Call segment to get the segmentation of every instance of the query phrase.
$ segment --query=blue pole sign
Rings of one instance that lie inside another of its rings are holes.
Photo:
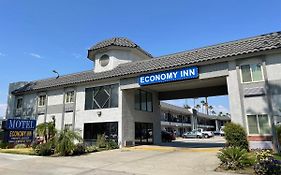
[[[35,130],[36,126],[36,120],[32,120],[16,119],[7,119],[6,124],[6,129],[9,130]]]
[[[146,85],[161,83],[168,82],[183,80],[190,79],[194,79],[199,77],[198,67],[187,67],[189,68],[185,68],[167,71],[160,72],[142,75],[139,78],[139,85],[143,86]]]

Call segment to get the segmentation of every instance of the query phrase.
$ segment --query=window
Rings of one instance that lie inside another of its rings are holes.
[[[38,99],[38,106],[41,107],[46,105],[46,95],[40,95]]]
[[[135,94],[135,109],[138,110],[152,112],[153,110],[153,106],[152,93],[141,90],[137,90]]]
[[[70,91],[66,92],[65,96],[66,94],[65,101],[67,103],[73,103],[74,101],[74,91]]]
[[[117,142],[118,140],[118,122],[106,122],[102,123],[85,123],[84,126],[84,139],[87,141],[95,141],[99,135],[103,135],[104,134],[107,139],[111,139]]]
[[[119,85],[117,84],[112,84],[114,85],[98,86],[100,87],[86,88],[85,91],[85,110],[95,109],[110,108],[118,107],[118,97]]]
[[[248,122],[248,130],[249,134],[271,134],[270,124],[268,115],[249,115],[247,116]]]
[[[243,65],[241,66],[242,82],[249,82],[262,81],[263,79],[262,69],[261,64],[251,64],[249,65]]]
[[[17,99],[16,108],[18,109],[22,108],[23,104],[23,98],[19,98]]]
[[[142,123],[136,122],[135,125],[135,143],[136,145],[149,144],[153,144],[153,124],[151,123]]]
[[[101,56],[99,60],[100,65],[103,67],[107,66],[109,62],[109,56],[105,54]]]

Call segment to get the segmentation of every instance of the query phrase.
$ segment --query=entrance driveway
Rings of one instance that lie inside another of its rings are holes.
[[[216,157],[219,148],[188,148],[164,146],[139,146],[141,147],[136,147],[117,150],[107,151],[72,157],[47,157],[25,156],[16,156],[8,154],[0,154],[0,170],[1,174],[18,175],[61,175],[65,174],[70,175],[132,175],[155,175],[159,174],[164,175],[214,175],[227,174],[225,173],[219,173],[213,171],[219,163]]]

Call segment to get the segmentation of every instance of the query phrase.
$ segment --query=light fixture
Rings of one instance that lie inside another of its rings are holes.
[[[57,74],[56,80],[57,79],[60,77],[59,73],[55,70],[51,71],[56,74]]]
[[[101,111],[97,111],[97,114],[99,118],[102,114],[102,112]]]

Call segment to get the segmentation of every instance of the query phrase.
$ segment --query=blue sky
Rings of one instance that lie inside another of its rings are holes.
[[[19,0],[0,0],[0,99],[0,116],[3,115],[3,111],[6,106],[8,83],[18,81],[28,81],[55,76],[52,72],[53,68],[61,74],[65,74],[92,69],[92,63],[86,57],[88,48],[99,41],[116,36],[128,37],[153,55],[158,56],[214,44],[281,30],[281,0],[273,0],[218,0],[214,1],[200,0],[155,1],[147,0],[138,1],[108,0],[99,1],[91,0],[76,1],[64,0],[50,0],[46,1],[30,0],[23,1]],[[210,103],[228,109],[227,97],[210,98]],[[172,102],[180,105],[186,101],[182,100]],[[189,100],[190,106],[193,102]]]

